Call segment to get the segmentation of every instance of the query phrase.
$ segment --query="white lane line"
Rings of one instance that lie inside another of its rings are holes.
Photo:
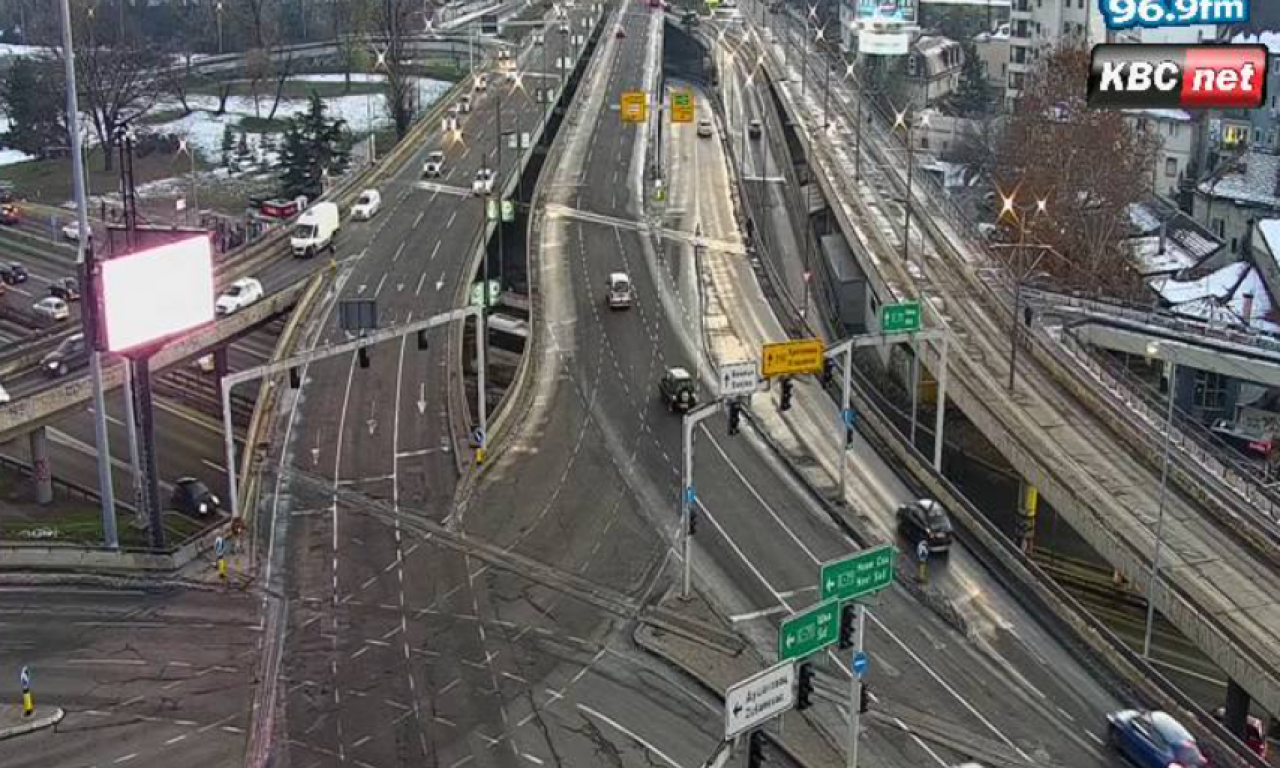
[[[456,218],[457,212],[456,208],[451,214],[446,224],[446,229],[450,228],[454,222]]]
[[[186,734],[180,734],[164,742],[166,746],[174,744],[184,740],[189,736]]]
[[[442,240],[437,240],[432,250],[428,260],[429,262],[433,260],[436,256],[441,246]]]
[[[783,607],[790,614],[796,613],[781,595],[756,567],[754,563],[747,557],[710,512],[700,498],[695,500],[703,513],[742,562],[757,578]]]
[[[637,734],[610,718],[584,704],[579,703],[576,708],[609,725],[633,740],[674,768],[682,768],[682,766],[658,748]]]
[[[730,618],[732,623],[737,623],[767,617],[786,612],[785,606],[775,606],[770,608],[747,613],[735,615]]]
[[[130,753],[114,760],[112,764],[120,764],[128,762],[134,759],[138,756],[137,753]]]
[[[419,295],[422,289],[426,276],[425,272],[420,275],[420,277],[417,286],[415,290],[415,296]]]
[[[398,260],[406,246],[407,242],[402,242],[397,249],[393,257],[393,262],[398,261]]]
[[[420,224],[425,214],[425,210],[419,213],[415,220],[412,228],[416,230]]]
[[[416,450],[400,452],[396,452],[396,458],[401,459],[418,457],[434,453],[439,452],[440,448],[425,448]]]
[[[378,283],[374,293],[374,297],[377,298],[381,291],[387,279],[388,274],[384,273],[380,279]]]
[[[521,753],[521,757],[537,765],[543,765],[544,761],[536,756],[529,753]]]

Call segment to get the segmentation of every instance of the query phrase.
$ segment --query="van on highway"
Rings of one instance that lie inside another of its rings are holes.
[[[328,248],[332,254],[336,246],[335,240],[340,227],[340,216],[337,204],[332,202],[321,202],[314,205],[300,216],[296,223],[290,239],[291,249],[294,256],[309,258],[314,256],[319,251]]]

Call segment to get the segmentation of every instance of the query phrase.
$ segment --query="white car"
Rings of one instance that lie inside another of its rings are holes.
[[[463,94],[459,100],[458,105],[462,113],[470,113],[472,106],[472,99],[471,94]]]
[[[80,230],[78,222],[73,222],[62,227],[61,232],[64,238],[73,242],[78,242],[80,239]],[[90,229],[88,237],[92,239],[92,230]]]
[[[494,185],[494,174],[493,170],[486,168],[482,168],[477,173],[473,182],[472,189],[475,196],[492,194]]]
[[[488,77],[484,73],[476,76],[473,87],[475,91],[487,91]]]
[[[713,126],[711,120],[705,118],[699,121],[697,129],[697,136],[701,138],[709,138],[713,136]]]
[[[34,313],[52,321],[63,321],[68,319],[70,315],[68,304],[64,300],[54,297],[47,297],[35,303],[31,309]]]
[[[351,210],[351,216],[358,220],[367,220],[371,219],[380,211],[381,201],[380,193],[375,189],[367,189],[362,191],[359,197]]]
[[[428,156],[423,169],[424,176],[431,178],[438,178],[442,176],[443,172],[445,157],[443,151],[433,151]]]
[[[0,386],[0,405],[4,405],[11,402],[11,396],[3,386]]]
[[[216,301],[215,310],[218,315],[229,315],[261,299],[264,292],[261,284],[258,280],[251,278],[242,278],[233,282]]]

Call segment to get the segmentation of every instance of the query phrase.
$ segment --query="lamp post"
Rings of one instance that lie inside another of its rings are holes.
[[[178,152],[187,154],[190,161],[190,182],[192,202],[192,207],[194,207],[198,217],[199,205],[194,152],[189,145],[188,140],[184,138],[179,140]],[[187,210],[187,220],[190,221],[191,215],[191,206]]]
[[[890,130],[895,131],[899,128],[905,129],[907,154],[907,172],[905,210],[904,231],[902,246],[902,259],[905,264],[909,263],[909,251],[913,197],[912,191],[914,148],[913,137],[914,121],[910,105],[905,111],[895,112],[895,122]],[[920,127],[926,127],[928,123],[928,112],[921,114],[920,121]]]
[[[1163,530],[1167,492],[1167,486],[1174,411],[1176,396],[1177,364],[1175,355],[1169,354],[1168,376],[1169,382],[1162,466],[1154,549],[1150,575],[1148,581],[1146,595],[1147,606],[1142,654],[1145,659],[1150,659],[1150,650],[1154,619],[1154,604],[1155,592],[1160,576],[1160,563],[1163,546]],[[1146,348],[1147,358],[1152,359],[1163,359],[1161,355],[1168,345],[1161,342],[1149,342]]]
[[[1047,213],[1047,200],[1038,197],[1034,206],[1025,211],[1017,206],[1016,195],[1002,195],[1002,207],[997,221],[1002,220],[1007,216],[1011,217],[1017,222],[1019,230],[1019,242],[1012,246],[1015,250],[1015,263],[1020,264],[1027,247],[1040,250],[1036,258],[1024,271],[1010,270],[1016,280],[1011,333],[1011,340],[1007,389],[1012,392],[1016,383],[1016,362],[1019,338],[1021,330],[1018,314],[1021,308],[1021,293],[1024,285],[1046,255],[1054,251],[1051,246],[1039,244],[1026,244],[1026,237],[1029,217],[1034,224],[1035,219]],[[996,249],[1008,246],[997,245]]]
[[[224,52],[222,19],[224,10],[224,4],[222,0],[218,0],[215,7],[216,13],[216,21],[218,48],[218,53],[221,54]]]

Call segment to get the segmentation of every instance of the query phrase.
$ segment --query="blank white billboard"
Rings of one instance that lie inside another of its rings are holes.
[[[214,319],[214,287],[211,244],[207,236],[200,236],[156,247],[137,253],[101,262],[101,290],[107,349],[114,352],[129,351],[176,335],[208,323]]]

